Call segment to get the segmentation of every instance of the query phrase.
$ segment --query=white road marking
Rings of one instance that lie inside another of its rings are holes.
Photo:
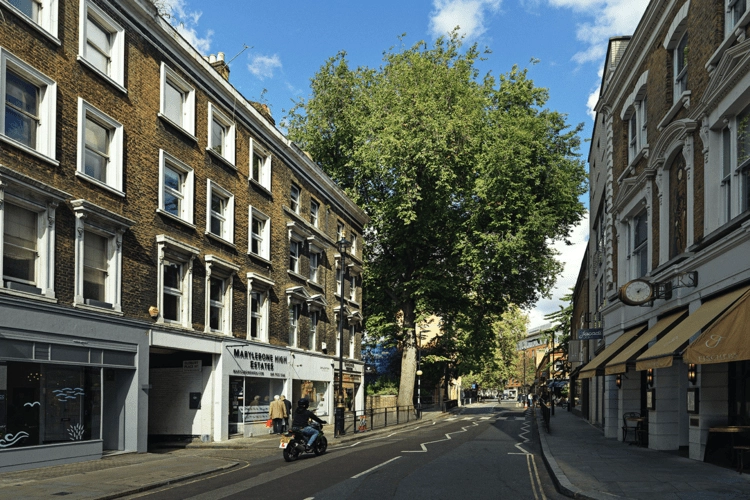
[[[355,479],[367,474],[381,467],[398,459],[402,458],[401,456],[397,456],[392,459],[380,464],[373,467],[356,475],[350,478]]]
[[[424,443],[420,443],[421,450],[402,450],[403,453],[425,453],[428,451],[426,445],[445,441],[453,439],[449,436],[452,434],[467,432],[467,427],[462,427],[462,430],[449,433],[445,433],[446,439],[437,440]],[[472,422],[472,426],[478,426],[477,422]]]

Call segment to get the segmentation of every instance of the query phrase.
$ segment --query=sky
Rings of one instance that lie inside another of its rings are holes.
[[[273,2],[252,0],[155,0],[178,31],[204,55],[224,52],[231,70],[230,81],[245,97],[268,105],[279,128],[283,131],[283,119],[296,101],[308,97],[310,80],[326,60],[345,50],[350,66],[380,67],[384,52],[410,46],[422,40],[428,43],[458,27],[467,44],[476,43],[492,52],[477,66],[481,73],[504,74],[515,65],[527,69],[536,86],[548,88],[550,96],[546,107],[565,113],[571,126],[583,123],[580,153],[582,159],[587,159],[593,122],[593,108],[597,101],[608,37],[633,34],[649,0],[381,0],[375,3],[346,0],[278,0]],[[544,315],[557,311],[563,304],[560,300],[575,284],[588,237],[588,219],[588,215],[571,232],[568,239],[572,244],[555,244],[565,267],[550,298],[541,300],[529,311],[530,329],[545,323]],[[588,194],[581,198],[588,208]]]

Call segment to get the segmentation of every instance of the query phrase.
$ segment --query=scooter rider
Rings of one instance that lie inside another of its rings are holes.
[[[297,407],[293,414],[292,429],[295,430],[301,430],[302,436],[309,437],[307,447],[311,447],[319,435],[319,431],[308,425],[310,419],[314,420],[323,425],[327,423],[316,416],[312,411],[308,410],[309,402],[307,398],[302,398],[297,403]]]

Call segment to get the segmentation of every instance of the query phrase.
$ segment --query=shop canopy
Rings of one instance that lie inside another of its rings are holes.
[[[679,312],[670,314],[662,318],[651,328],[636,339],[605,365],[605,375],[609,375],[626,373],[629,364],[633,367],[635,359],[641,351],[647,344],[672,327],[687,316],[687,310],[683,310]]]
[[[720,363],[734,361],[750,360],[750,343],[747,335],[750,328],[750,291],[747,291],[692,343],[688,347],[683,356],[684,363],[705,364]]]
[[[712,322],[748,291],[750,287],[743,287],[707,301],[674,328],[666,335],[640,356],[636,360],[636,370],[640,371],[655,368],[664,368],[672,365],[674,356],[681,354],[684,347],[690,338]]]
[[[639,334],[645,330],[645,326],[640,326],[625,332],[616,339],[594,358],[582,368],[579,375],[579,379],[590,378],[598,374],[603,374],[602,366],[608,361],[617,354],[635,338]]]

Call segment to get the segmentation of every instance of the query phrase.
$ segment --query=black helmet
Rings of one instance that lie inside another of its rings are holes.
[[[307,409],[309,406],[309,400],[305,398],[301,398],[297,403],[297,407],[302,408]]]

